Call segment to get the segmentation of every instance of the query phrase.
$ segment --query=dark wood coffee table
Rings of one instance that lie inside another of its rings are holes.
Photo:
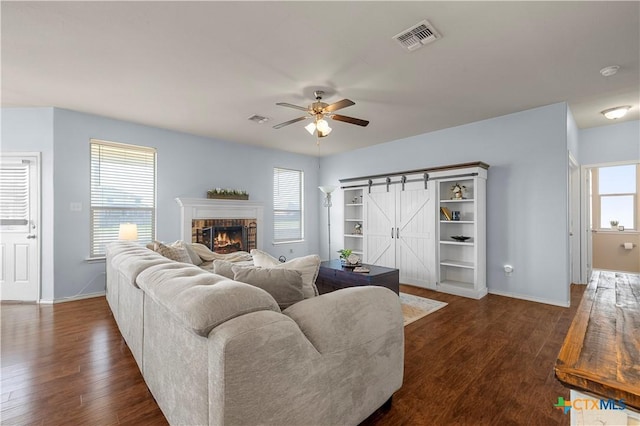
[[[320,294],[331,292],[340,289],[349,287],[370,285],[386,287],[399,294],[399,270],[395,269],[371,265],[362,265],[371,271],[368,273],[363,273],[353,272],[353,268],[344,267],[339,260],[324,261],[320,265],[319,273],[316,281],[316,285]]]

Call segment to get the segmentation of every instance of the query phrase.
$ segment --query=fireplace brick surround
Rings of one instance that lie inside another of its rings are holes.
[[[198,231],[208,227],[219,226],[244,226],[248,227],[247,238],[247,247],[243,250],[248,251],[253,248],[262,249],[263,245],[262,229],[263,223],[263,203],[241,200],[228,200],[197,198],[175,198],[181,209],[181,240],[186,241],[198,241]]]

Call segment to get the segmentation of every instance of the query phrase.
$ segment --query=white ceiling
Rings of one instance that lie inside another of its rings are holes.
[[[580,128],[612,124],[598,112],[617,105],[634,106],[624,121],[640,119],[640,2],[187,2],[1,2],[2,106],[55,106],[219,139],[314,155],[328,155],[563,101],[567,101]],[[330,120],[334,131],[316,147],[315,139],[304,130],[305,121],[276,130],[271,126],[301,116],[300,111],[274,105],[279,101],[305,106],[312,102],[312,92],[320,87],[333,94],[325,99],[329,104],[346,97],[357,103],[339,113],[372,121],[366,128]],[[426,18],[442,34],[441,40],[410,53],[403,51],[391,37]],[[620,65],[619,73],[604,79],[598,71],[607,65]],[[253,114],[268,116],[270,122],[260,125],[246,120]]]

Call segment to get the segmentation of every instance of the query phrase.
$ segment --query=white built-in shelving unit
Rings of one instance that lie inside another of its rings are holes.
[[[362,232],[363,218],[363,188],[356,188],[354,189],[344,189],[344,248],[353,250],[351,251],[362,258],[363,254],[363,236]],[[360,226],[360,231],[356,230],[358,223]]]
[[[486,168],[476,168],[470,176],[446,177],[439,180],[438,187],[438,208],[439,212],[438,241],[438,255],[439,275],[437,290],[468,297],[480,298],[487,294],[486,275]],[[463,186],[462,198],[456,198],[451,188],[457,184]],[[459,241],[452,237],[469,237],[463,241]],[[446,210],[451,219],[442,211]]]

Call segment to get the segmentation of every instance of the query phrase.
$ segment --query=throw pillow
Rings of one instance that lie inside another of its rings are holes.
[[[197,266],[202,265],[203,261],[194,250],[191,244],[180,240],[173,243],[172,246],[182,247],[185,248],[190,258],[191,262],[192,263]]]
[[[317,255],[311,255],[292,259],[286,262],[282,263],[267,253],[256,249],[251,250],[255,266],[266,268],[273,268],[293,270],[300,272],[303,282],[303,293],[306,298],[317,296],[318,292],[315,282],[319,271],[320,263],[320,257]]]
[[[267,291],[276,301],[281,309],[285,309],[290,306],[304,299],[302,277],[300,273],[294,270],[258,268],[250,267],[233,266],[234,280],[253,285]]]
[[[179,262],[187,263],[192,264],[191,259],[187,251],[184,247],[179,247],[171,245],[169,246],[159,242],[157,244],[157,252],[162,255],[172,260]]]
[[[263,251],[256,249],[252,249],[250,253],[253,257],[254,265],[264,267],[271,267],[276,266],[282,264],[279,260],[267,253]]]
[[[213,273],[220,275],[233,280],[234,278],[234,272],[231,268],[235,265],[233,263],[223,260],[214,260],[212,265],[213,267]]]

